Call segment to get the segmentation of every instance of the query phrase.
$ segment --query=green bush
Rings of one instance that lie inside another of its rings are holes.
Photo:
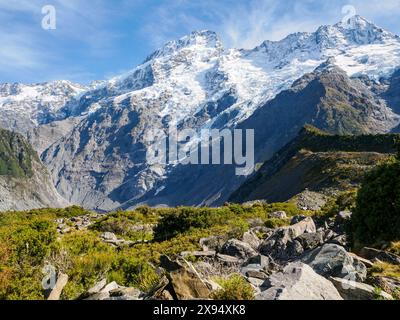
[[[365,180],[359,191],[351,224],[352,236],[355,247],[378,244],[383,242],[400,241],[400,159],[393,159],[380,165],[374,170],[366,176]]]
[[[233,274],[230,278],[226,279],[216,279],[216,282],[223,288],[213,293],[213,299],[216,300],[255,300],[255,293],[251,285],[241,276],[237,274]]]

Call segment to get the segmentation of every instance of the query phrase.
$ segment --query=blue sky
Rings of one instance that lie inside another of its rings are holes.
[[[392,32],[400,34],[400,0],[288,0],[284,1],[276,0],[0,0],[0,82],[24,82],[31,83],[62,79],[85,83],[95,80],[106,79],[131,69],[144,60],[146,56],[167,41],[176,39],[195,30],[209,29],[217,32],[226,47],[252,48],[265,40],[278,40],[291,33],[299,31],[313,31],[322,24],[334,24],[343,18],[342,6],[349,4],[354,6],[359,14]],[[46,5],[52,5],[56,8],[57,30],[42,30],[41,23],[43,16],[41,8]]]

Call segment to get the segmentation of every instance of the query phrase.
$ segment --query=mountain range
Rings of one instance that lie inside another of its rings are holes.
[[[107,212],[119,209],[128,209],[144,204],[155,206],[200,205],[218,206],[231,199],[241,200],[258,198],[237,189],[242,185],[249,185],[245,177],[236,177],[234,165],[154,165],[146,163],[146,152],[149,146],[145,138],[147,132],[156,129],[167,131],[172,124],[181,129],[190,128],[200,133],[201,129],[255,129],[255,158],[260,167],[300,134],[305,125],[309,124],[331,136],[381,134],[400,131],[400,38],[359,16],[354,16],[351,27],[342,23],[321,27],[313,33],[295,33],[280,41],[266,41],[252,50],[225,49],[215,33],[210,31],[194,32],[176,41],[171,41],[145,59],[143,63],[127,73],[106,81],[98,81],[86,86],[65,81],[37,84],[0,84],[0,127],[25,135],[37,152],[50,174],[53,185],[67,202],[80,205],[88,209]],[[258,197],[265,198],[264,190]],[[299,188],[289,194],[303,191]],[[255,181],[253,175],[249,181]]]

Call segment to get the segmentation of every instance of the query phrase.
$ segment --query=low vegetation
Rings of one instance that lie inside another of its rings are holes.
[[[366,175],[365,180],[358,193],[356,204],[352,221],[352,234],[355,247],[378,245],[400,240],[400,155],[380,165],[370,173]]]
[[[233,274],[230,278],[226,279],[215,279],[216,281],[222,288],[214,293],[213,299],[218,300],[255,300],[255,293],[252,287],[244,278],[237,274]]]

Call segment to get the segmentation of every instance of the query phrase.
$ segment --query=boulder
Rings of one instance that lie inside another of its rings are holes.
[[[307,218],[306,216],[302,215],[296,215],[298,216],[294,216],[291,220],[291,225],[294,225],[302,221]]]
[[[283,261],[286,261],[298,255],[303,253],[304,250],[299,242],[295,242],[295,239],[306,233],[316,233],[316,227],[314,222],[312,218],[308,217],[296,224],[286,227],[276,229],[270,237],[263,241],[259,248],[260,253],[264,255],[270,255],[272,258]]]
[[[219,254],[217,254],[216,257],[218,261],[225,264],[232,265],[239,264],[241,262],[239,258],[227,255]]]
[[[60,273],[57,278],[57,280],[55,286],[52,290],[48,298],[48,300],[59,300],[61,295],[64,288],[68,282],[68,275],[61,273]]]
[[[221,253],[227,255],[236,257],[243,260],[247,259],[254,256],[256,256],[259,254],[252,247],[251,245],[245,242],[237,240],[238,239],[231,239],[225,243],[221,249]]]
[[[103,288],[101,289],[100,293],[109,293],[111,291],[116,290],[121,288],[115,281],[113,282],[112,282],[108,284]]]
[[[364,247],[366,248],[361,249],[359,255],[364,258],[370,260],[378,260],[384,262],[391,263],[389,264],[399,265],[400,263],[400,256],[384,251],[372,248]]]
[[[261,243],[260,239],[257,236],[252,230],[245,232],[242,239],[242,241],[248,244],[255,250],[257,250]]]
[[[267,280],[266,280],[262,286],[263,291],[256,296],[256,300],[343,300],[337,290],[331,282],[315,273],[312,268],[305,264],[298,262],[289,264],[282,272],[274,274]]]
[[[286,212],[282,211],[276,211],[278,212],[269,213],[269,217],[271,218],[280,219],[287,219],[287,215]]]
[[[324,233],[318,232],[316,233],[306,233],[301,235],[295,239],[299,242],[304,250],[314,249],[324,243],[323,234]]]
[[[390,300],[394,298],[387,293],[382,291],[378,293],[375,288],[367,284],[357,282],[340,278],[331,277],[330,280],[336,288],[344,300],[375,300],[379,298]]]
[[[223,237],[219,236],[211,236],[209,237],[200,239],[199,243],[203,249],[203,251],[219,251],[222,247],[226,241],[227,239]]]
[[[205,282],[202,280],[200,276],[191,264],[185,260],[179,257],[176,261],[171,261],[168,257],[162,256],[160,260],[161,266],[167,270],[168,272],[167,276],[170,284],[173,290],[173,294],[179,300],[207,299],[210,297],[211,291]]]
[[[118,240],[117,236],[113,233],[109,232],[106,232],[102,234],[101,237],[104,241],[118,241]]]
[[[333,244],[325,244],[325,245],[306,253],[301,259],[301,261],[307,264],[314,269],[315,272],[325,277],[335,277],[344,278],[355,281],[365,281],[367,274],[367,268],[362,262],[356,261],[353,258],[343,247]]]
[[[101,291],[107,284],[107,279],[102,279],[101,281],[97,282],[94,286],[89,289],[85,295],[85,296],[89,296],[97,293]]]

